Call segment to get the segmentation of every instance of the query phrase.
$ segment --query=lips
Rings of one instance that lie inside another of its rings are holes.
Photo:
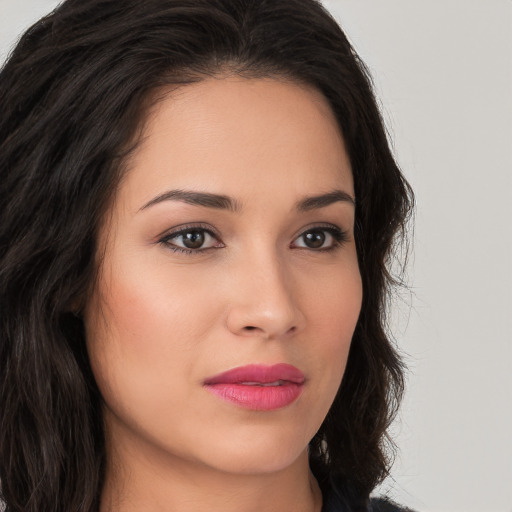
[[[297,384],[303,384],[305,379],[304,374],[294,366],[282,363],[270,366],[258,365],[251,365],[239,367],[233,369],[212,377],[205,380],[205,384],[216,384],[223,383],[225,384],[236,383],[240,384],[245,383],[259,385],[270,384],[281,381],[285,382],[289,382]]]
[[[220,398],[237,406],[251,410],[268,411],[282,408],[294,402],[302,393],[305,377],[303,373],[292,365],[282,363],[270,366],[260,365],[251,365],[235,368],[209,378],[204,381],[204,387],[210,392]]]

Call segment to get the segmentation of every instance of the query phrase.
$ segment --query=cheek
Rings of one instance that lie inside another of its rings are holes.
[[[319,287],[310,295],[307,307],[310,349],[310,359],[314,365],[314,373],[321,376],[319,383],[318,396],[322,407],[325,411],[329,408],[342,380],[354,331],[358,320],[362,301],[362,282],[357,264],[354,259],[352,264],[341,267],[336,271],[332,271],[322,279],[318,278]]]
[[[203,276],[193,272],[174,271],[165,261],[161,262],[150,250],[148,255],[136,253],[116,258],[116,268],[104,273],[101,288],[98,293],[100,314],[109,330],[108,339],[122,344],[127,354],[133,353],[138,357],[151,357],[155,350],[164,354],[171,350],[190,349],[191,336],[199,342],[201,338],[201,330],[208,322],[205,315],[209,303],[213,317],[215,301],[208,298],[208,287]],[[205,319],[198,323],[197,318]]]
[[[362,300],[362,282],[354,250],[354,255],[341,264],[329,268],[324,272],[314,276],[314,278],[308,278],[308,288],[303,290],[302,295],[307,298],[308,303],[306,307],[308,322],[314,332],[323,333],[321,344],[328,351],[344,350],[343,347],[351,340],[360,312]]]
[[[157,402],[162,389],[182,389],[189,376],[197,374],[195,369],[200,362],[202,342],[213,317],[215,301],[208,301],[203,284],[201,284],[202,300],[198,300],[198,296],[194,291],[199,285],[195,279],[177,279],[169,274],[168,266],[145,265],[143,258],[117,258],[115,269],[107,269],[103,272],[94,298],[88,306],[85,317],[89,357],[98,385],[107,404],[114,409],[125,409],[132,404],[151,409],[153,401]],[[184,388],[180,396],[187,393]],[[210,302],[210,308],[205,307]]]

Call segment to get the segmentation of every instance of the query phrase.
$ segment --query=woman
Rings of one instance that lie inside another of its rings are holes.
[[[329,511],[396,510],[382,500],[369,500],[370,493],[387,473],[386,430],[400,401],[404,370],[384,330],[386,294],[394,281],[387,269],[392,249],[412,207],[412,194],[393,159],[365,69],[337,24],[315,0],[109,0],[68,0],[24,35],[0,74],[0,158],[2,206],[0,227],[1,367],[0,479],[7,511],[258,510]]]

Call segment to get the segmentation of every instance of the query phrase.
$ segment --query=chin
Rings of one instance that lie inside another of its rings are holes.
[[[202,459],[204,463],[223,472],[243,475],[268,474],[279,472],[292,466],[303,457],[307,457],[309,437],[305,437],[302,432],[293,434],[283,428],[276,432],[270,432],[266,429],[250,428],[244,433],[240,432],[239,435],[227,436],[221,436],[217,439],[211,441],[209,448],[205,447],[200,449]]]

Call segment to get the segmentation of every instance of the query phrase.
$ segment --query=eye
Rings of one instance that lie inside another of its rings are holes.
[[[185,227],[168,234],[158,241],[174,251],[189,253],[192,252],[200,252],[209,249],[223,247],[223,245],[212,231],[208,229],[200,227]]]
[[[330,226],[328,227],[317,227],[306,230],[298,237],[294,240],[293,245],[294,247],[311,249],[314,250],[323,250],[325,251],[337,248],[344,242],[348,240],[348,236],[346,232],[334,226]]]

